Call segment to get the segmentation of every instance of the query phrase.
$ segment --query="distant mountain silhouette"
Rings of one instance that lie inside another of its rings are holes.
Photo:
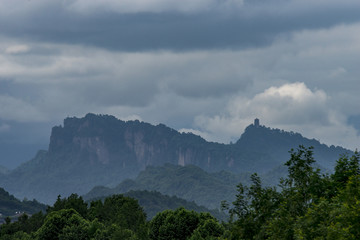
[[[283,164],[289,157],[289,151],[292,149],[296,149],[299,145],[303,145],[306,147],[314,146],[314,156],[316,163],[320,165],[320,167],[327,169],[333,169],[336,161],[341,154],[352,154],[353,152],[342,147],[328,146],[319,142],[318,140],[305,138],[299,133],[289,132],[278,129],[274,129],[260,125],[256,126],[252,124],[247,127],[239,140],[235,143],[237,151],[251,153],[261,152],[263,154],[269,156],[272,161],[261,161],[259,166],[258,164],[255,169],[266,169],[270,168],[276,164]]]
[[[292,148],[296,148],[299,144],[315,147],[315,157],[320,166],[331,169],[339,155],[350,151],[340,147],[329,147],[314,140],[306,139],[299,134],[265,127],[258,124],[249,125],[238,141],[234,144],[224,144],[209,142],[200,137],[190,133],[181,133],[162,124],[155,126],[148,123],[137,121],[121,121],[112,116],[104,115],[87,114],[84,118],[65,118],[63,126],[53,127],[48,151],[39,151],[35,157],[2,177],[1,185],[17,197],[35,198],[46,203],[50,203],[56,200],[57,195],[67,196],[72,193],[84,194],[95,186],[100,185],[111,187],[115,186],[127,178],[133,178],[148,166],[161,166],[165,163],[183,166],[191,164],[199,167],[208,172],[214,172],[224,170],[236,173],[252,172],[265,173],[272,170],[285,162],[289,157],[288,151]]]

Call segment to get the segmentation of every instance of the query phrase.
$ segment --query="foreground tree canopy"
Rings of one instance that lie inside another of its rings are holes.
[[[359,155],[356,151],[352,157],[341,156],[337,163],[333,174],[323,174],[312,166],[315,162],[312,149],[301,146],[296,151],[290,150],[291,158],[285,164],[288,168],[288,176],[280,181],[279,191],[274,187],[263,187],[259,178],[255,173],[251,177],[252,185],[248,187],[239,184],[236,200],[231,207],[225,202],[221,203],[230,215],[230,221],[226,225],[231,232],[231,239],[360,239],[360,180]]]
[[[229,214],[229,221],[220,223],[208,213],[199,213],[181,208],[174,210],[166,210],[157,214],[152,220],[147,221],[145,213],[137,201],[132,198],[121,195],[114,195],[103,200],[94,201],[89,204],[85,203],[82,198],[75,194],[65,198],[59,197],[53,206],[48,208],[45,214],[40,212],[31,216],[23,215],[15,222],[11,223],[9,219],[0,228],[0,239],[150,239],[154,240],[181,239],[197,240],[208,239],[360,239],[360,174],[359,155],[356,151],[353,156],[340,156],[332,174],[324,174],[314,167],[313,149],[301,146],[296,150],[290,150],[290,158],[285,164],[289,170],[286,178],[281,179],[278,187],[272,187],[264,186],[256,173],[251,176],[251,183],[248,187],[240,183],[237,187],[236,199],[233,203],[221,202],[222,209]]]

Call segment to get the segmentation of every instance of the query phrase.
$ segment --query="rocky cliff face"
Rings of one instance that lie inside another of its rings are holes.
[[[227,162],[227,145],[215,143],[208,143],[203,139],[192,134],[182,134],[164,125],[153,126],[147,123],[136,121],[125,122],[110,116],[100,116],[89,114],[84,119],[73,118],[69,118],[64,121],[64,126],[53,127],[49,149],[49,156],[55,156],[65,152],[77,157],[74,161],[80,161],[84,164],[97,165],[116,165],[123,166],[134,165],[138,170],[142,170],[149,165],[161,165],[164,163],[170,163],[182,165],[194,164],[208,170],[216,170],[221,165],[232,167],[234,159],[232,158]],[[216,153],[215,149],[222,151],[222,154]]]
[[[276,167],[288,159],[288,149],[296,147],[300,144],[315,146],[315,152],[319,150],[318,156],[324,166],[333,164],[340,154],[346,152],[346,149],[325,146],[314,140],[305,139],[299,134],[294,134],[258,126],[250,125],[236,144],[229,144],[209,143],[197,135],[181,133],[162,124],[155,126],[147,123],[136,121],[125,122],[117,119],[113,116],[88,114],[83,118],[68,118],[64,120],[64,125],[53,127],[48,151],[41,152],[32,160],[24,164],[3,177],[2,187],[19,197],[34,198],[49,203],[55,200],[59,193],[64,196],[75,192],[82,195],[97,185],[114,186],[126,178],[133,178],[147,166],[158,166],[168,163],[184,166],[189,164],[196,165],[210,172],[222,170],[228,170],[236,173],[245,172],[254,172],[263,173]]]

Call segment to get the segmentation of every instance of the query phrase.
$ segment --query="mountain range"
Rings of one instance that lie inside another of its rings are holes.
[[[148,123],[137,121],[123,121],[108,115],[87,114],[84,118],[65,118],[63,126],[53,126],[48,150],[40,150],[34,158],[11,171],[0,173],[1,186],[19,198],[35,198],[42,202],[53,203],[58,195],[67,196],[72,193],[84,194],[88,192],[95,186],[115,187],[125,179],[133,179],[148,166],[161,167],[166,163],[181,166],[194,165],[207,172],[212,173],[224,171],[234,174],[241,174],[255,172],[265,175],[270,172],[276,173],[279,168],[289,157],[289,150],[301,145],[314,147],[315,158],[320,167],[324,169],[331,169],[341,154],[352,153],[343,147],[327,146],[314,139],[307,139],[300,134],[266,127],[257,123],[249,125],[236,143],[228,144],[209,142],[198,136],[191,133],[181,133],[162,124],[155,126]]]

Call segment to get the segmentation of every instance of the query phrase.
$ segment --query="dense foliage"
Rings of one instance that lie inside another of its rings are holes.
[[[231,207],[223,201],[223,208],[228,210],[231,219],[227,226],[231,233],[230,239],[360,239],[360,176],[359,155],[356,151],[352,157],[344,155],[338,160],[333,175],[321,174],[319,169],[314,169],[312,165],[315,161],[313,157],[312,148],[307,148],[300,146],[297,151],[291,150],[291,159],[285,163],[288,169],[288,176],[280,181],[279,187],[281,191],[277,191],[274,187],[263,187],[260,178],[255,174],[251,176],[252,183],[250,187],[239,184],[236,199]]]
[[[164,211],[158,214],[150,221],[149,228],[149,238],[153,240],[160,240],[177,239],[181,240],[192,239],[200,239],[210,237],[219,237],[223,234],[224,230],[223,226],[220,225],[214,217],[207,213],[197,213],[193,211],[189,211],[183,208],[180,208],[174,211],[170,210]]]
[[[247,239],[347,239],[351,240],[360,239],[360,155],[356,152],[351,156],[344,155],[339,158],[332,174],[325,174],[313,167],[315,161],[311,147],[300,146],[297,150],[290,150],[290,158],[285,164],[289,173],[281,180],[278,187],[263,186],[261,179],[257,174],[251,175],[251,185],[238,184],[236,198],[231,205],[224,200],[221,207],[229,213],[229,221],[220,223],[210,213],[199,213],[181,208],[174,210],[165,210],[156,214],[149,222],[143,210],[135,199],[121,195],[114,195],[103,200],[96,200],[87,205],[82,198],[74,194],[67,198],[59,197],[54,205],[48,208],[46,214],[39,213],[30,217],[23,215],[18,222],[12,223],[8,221],[0,227],[0,239],[148,239],[155,240],[179,239],[188,240],[217,239],[228,240]]]
[[[4,216],[11,216],[16,215],[16,213],[22,212],[26,212],[32,214],[46,209],[46,205],[40,203],[35,200],[30,201],[30,200],[25,199],[21,201],[17,199],[2,188],[0,188],[0,219]]]
[[[73,194],[67,198],[62,198],[59,196],[53,207],[48,207],[46,214],[39,213],[35,214],[30,217],[25,214],[20,217],[18,221],[12,223],[8,221],[0,227],[0,239],[29,239],[50,240],[77,239],[81,240],[92,239],[182,239],[201,239],[209,237],[220,237],[224,231],[224,227],[212,216],[208,213],[199,213],[181,208],[174,210],[166,210],[157,214],[151,221],[146,221],[146,215],[143,210],[135,199],[121,195],[114,195],[103,200],[92,201],[89,206],[82,198],[75,194]]]
[[[40,212],[29,217],[25,214],[16,222],[7,221],[5,224],[1,225],[0,232],[0,239],[47,239],[51,240],[62,239],[144,239],[148,239],[146,216],[136,200],[122,195],[114,195],[105,199],[104,201],[92,201],[89,207],[80,196],[73,194],[67,198],[62,198],[59,196],[55,204],[47,209],[46,214]]]

